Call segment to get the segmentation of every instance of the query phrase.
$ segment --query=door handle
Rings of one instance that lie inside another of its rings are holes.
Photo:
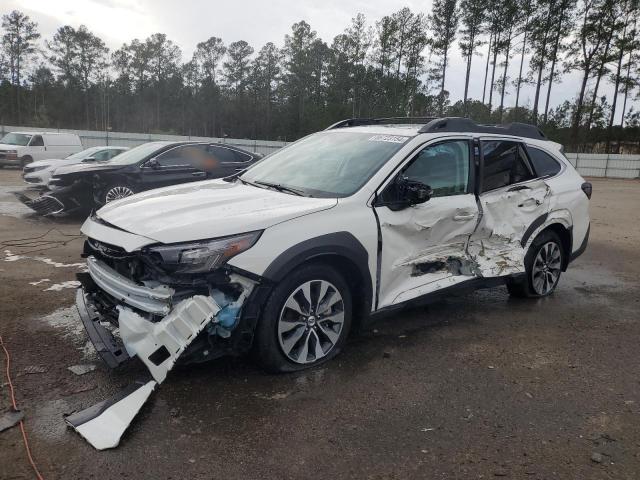
[[[534,202],[537,207],[543,203],[540,200],[532,198],[528,198],[518,205],[518,207],[522,207],[532,205]]]
[[[190,175],[197,177],[202,177],[206,175],[206,173],[204,172],[194,172]]]
[[[511,192],[525,190],[530,190],[530,187],[529,187],[525,185],[517,185],[508,189],[507,192]]]
[[[469,214],[459,214],[454,216],[453,219],[455,221],[467,221],[472,219],[475,218],[475,214],[473,213]]]

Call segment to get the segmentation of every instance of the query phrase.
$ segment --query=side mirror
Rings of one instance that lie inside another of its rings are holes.
[[[96,160],[95,157],[88,157],[84,159],[83,162],[92,162]]]
[[[159,167],[160,166],[158,161],[157,158],[153,157],[147,161],[145,166],[155,169]]]
[[[407,206],[410,206],[424,203],[430,199],[433,194],[431,187],[421,182],[409,179],[405,177],[400,177],[398,180],[398,192],[400,201],[405,202]]]

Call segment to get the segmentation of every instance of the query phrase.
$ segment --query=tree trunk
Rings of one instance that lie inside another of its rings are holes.
[[[625,86],[626,86],[625,91],[624,98],[621,115],[621,120],[620,124],[621,128],[624,128],[624,117],[626,109],[627,102],[629,89],[628,85],[629,85],[630,74],[631,68],[632,58],[633,52],[629,52],[629,60],[627,68],[627,72]]]
[[[504,69],[501,89],[501,93],[500,108],[499,107],[500,115],[500,122],[502,122],[504,106],[504,101],[506,82],[509,63],[509,59],[511,43],[512,30],[510,28],[508,35],[509,35],[507,41],[505,53],[505,64]]]
[[[596,78],[596,82],[592,97],[587,124],[587,133],[589,132],[593,118],[594,111],[600,84],[605,68],[611,41],[613,34],[613,28],[607,40],[605,48],[604,54],[597,71]]]
[[[482,103],[484,104],[485,102],[486,86],[487,85],[488,73],[490,58],[493,38],[493,33],[491,33],[490,36],[487,54],[487,59],[485,69],[485,73],[483,91]]]
[[[499,34],[494,43],[492,69],[489,96],[489,105],[488,103],[489,110],[489,114],[491,114],[492,106],[492,100],[495,81],[495,73],[497,60],[498,50],[497,45],[498,47],[500,36],[499,38]]]
[[[546,125],[548,118],[548,114],[550,99],[550,95],[552,87],[556,64],[562,28],[562,22],[564,18],[564,3],[560,11],[557,28],[557,32],[552,53],[552,62],[550,71],[549,80],[547,91],[543,121]]]
[[[580,92],[577,100],[576,107],[572,129],[572,139],[574,143],[574,147],[577,147],[579,143],[578,134],[582,113],[582,109],[586,87],[591,68],[590,64],[587,62],[583,71],[583,77]]]
[[[528,30],[527,32],[528,26],[528,16],[526,22],[522,48],[520,65],[518,78],[516,86],[515,114],[515,118],[517,121],[518,113],[519,99],[521,86],[522,82],[522,76],[523,66],[526,49],[526,45]]]
[[[468,111],[468,88],[469,84],[471,67],[472,59],[474,48],[475,36],[471,36],[469,44],[469,55],[467,56],[466,75],[465,79],[464,100],[464,111],[465,117],[468,117],[469,112]]]

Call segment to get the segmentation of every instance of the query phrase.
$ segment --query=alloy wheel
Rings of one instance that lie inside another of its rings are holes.
[[[535,258],[532,269],[532,285],[534,290],[537,295],[547,295],[554,289],[558,281],[561,271],[561,251],[560,246],[555,242],[551,241],[542,245]]]
[[[313,363],[328,355],[333,350],[341,335],[344,323],[344,305],[342,296],[336,287],[326,280],[312,280],[306,282],[294,289],[282,308],[277,325],[278,339],[281,349],[288,359],[296,363],[303,364]]]
[[[130,196],[134,194],[134,193],[130,188],[122,186],[118,186],[110,189],[106,194],[105,199],[106,203]]]

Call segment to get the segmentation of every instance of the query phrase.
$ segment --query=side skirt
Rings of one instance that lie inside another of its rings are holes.
[[[457,296],[480,289],[497,287],[503,285],[508,281],[520,281],[525,277],[526,273],[519,273],[502,277],[477,277],[461,283],[435,291],[419,297],[397,304],[388,306],[371,313],[369,318],[375,318],[405,309],[409,308],[413,308],[430,304],[452,296]]]

